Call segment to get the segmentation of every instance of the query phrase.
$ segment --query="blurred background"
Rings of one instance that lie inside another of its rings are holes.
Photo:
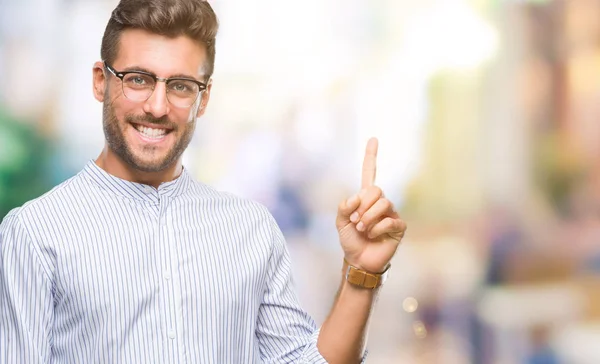
[[[369,363],[600,363],[600,123],[595,119],[600,113],[600,0],[333,0],[275,1],[215,0],[211,2],[221,22],[211,103],[183,160],[198,179],[221,189],[260,201],[271,210],[285,233],[295,267],[297,288],[302,303],[320,325],[329,310],[340,280],[341,254],[334,225],[337,203],[359,189],[362,157],[367,138],[377,136],[380,142],[377,182],[400,209],[410,226],[379,300],[371,325]],[[0,0],[0,216],[75,174],[102,149],[101,105],[92,97],[91,73],[93,62],[99,59],[100,38],[116,0]]]

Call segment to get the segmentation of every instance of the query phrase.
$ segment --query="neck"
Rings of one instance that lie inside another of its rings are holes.
[[[96,165],[97,165],[108,173],[123,180],[149,185],[157,188],[162,183],[171,181],[177,178],[181,174],[183,169],[181,159],[180,157],[177,161],[163,170],[155,172],[149,172],[141,171],[128,164],[115,154],[106,145],[105,148],[95,161]]]

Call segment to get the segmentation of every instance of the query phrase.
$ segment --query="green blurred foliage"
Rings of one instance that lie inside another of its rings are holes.
[[[39,196],[49,190],[52,186],[51,175],[49,171],[52,155],[52,147],[50,142],[34,129],[32,125],[10,115],[0,107],[0,221],[12,209],[19,206],[32,199]]]

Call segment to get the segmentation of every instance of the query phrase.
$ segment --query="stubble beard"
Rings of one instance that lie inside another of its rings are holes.
[[[158,172],[163,171],[177,162],[191,141],[195,128],[196,121],[194,120],[185,124],[183,133],[177,139],[174,146],[161,158],[151,156],[157,152],[157,148],[150,145],[142,148],[137,155],[127,143],[124,130],[128,125],[132,127],[131,122],[143,122],[156,125],[165,126],[173,129],[170,134],[177,134],[181,126],[169,121],[167,117],[157,118],[147,114],[143,116],[126,115],[123,123],[120,122],[115,114],[112,106],[106,101],[103,106],[103,128],[108,148],[130,167],[143,172]],[[146,155],[152,158],[144,158],[140,154]],[[122,128],[119,126],[123,124]]]

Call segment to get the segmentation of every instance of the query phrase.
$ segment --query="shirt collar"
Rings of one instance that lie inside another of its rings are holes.
[[[168,182],[161,183],[157,189],[149,185],[128,181],[117,177],[110,174],[100,167],[91,159],[85,166],[82,173],[101,188],[115,194],[126,198],[150,202],[154,203],[158,203],[162,197],[169,197],[173,198],[181,194],[187,190],[191,181],[191,177],[185,167],[180,176],[173,180]]]

